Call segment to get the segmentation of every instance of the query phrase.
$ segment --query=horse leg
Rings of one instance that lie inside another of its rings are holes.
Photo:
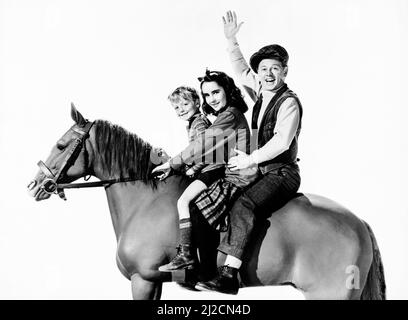
[[[161,298],[162,288],[162,282],[155,282],[143,279],[138,273],[132,274],[131,280],[132,296],[134,300],[158,300]]]

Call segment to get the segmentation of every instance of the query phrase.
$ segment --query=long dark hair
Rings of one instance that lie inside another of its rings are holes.
[[[209,105],[207,103],[202,90],[202,86],[204,82],[215,82],[224,89],[226,94],[227,106],[235,107],[243,113],[244,113],[249,109],[243,98],[241,91],[235,84],[233,79],[223,72],[217,71],[211,71],[207,69],[204,77],[199,77],[201,93],[203,100],[202,109],[205,114],[212,114],[216,111]]]

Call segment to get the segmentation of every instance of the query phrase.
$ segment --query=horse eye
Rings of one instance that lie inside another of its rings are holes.
[[[57,144],[57,146],[58,150],[62,151],[67,147],[61,144]]]

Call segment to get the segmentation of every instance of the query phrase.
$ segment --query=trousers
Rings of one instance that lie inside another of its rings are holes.
[[[241,259],[245,248],[250,239],[251,233],[257,220],[267,219],[274,212],[285,205],[289,200],[295,196],[299,188],[301,180],[299,172],[299,168],[297,164],[289,164],[277,169],[273,170],[265,174],[245,191],[241,195],[233,205],[230,214],[230,223],[226,232],[221,235],[221,241],[218,250],[224,253],[235,257]]]

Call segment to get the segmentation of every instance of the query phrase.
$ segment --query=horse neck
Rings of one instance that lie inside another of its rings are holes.
[[[138,181],[123,183],[116,183],[106,188],[105,189],[112,221],[117,240],[125,228],[129,219],[137,219],[149,205],[151,203],[164,195],[170,199],[178,199],[182,192],[186,186],[186,180],[178,176],[174,176],[167,179],[165,183],[161,182],[157,182],[157,188],[153,188],[148,182],[147,184],[142,181]],[[117,178],[119,177],[109,175],[104,171],[97,155],[96,156],[95,137],[94,130],[90,130],[90,137],[87,141],[87,148],[89,156],[89,167],[87,171],[100,180],[108,180]]]
[[[117,239],[120,235],[120,230],[122,230],[124,225],[131,215],[135,213],[134,206],[142,200],[147,195],[147,187],[141,181],[134,181],[136,182],[122,183],[116,183],[105,188],[108,204],[115,233]],[[90,131],[90,136],[86,143],[89,159],[88,164],[89,168],[85,168],[86,172],[102,181],[119,178],[113,175],[109,175],[103,168],[101,159],[97,153],[94,127]]]
[[[112,185],[106,189],[106,193],[111,217],[117,240],[129,224],[130,220],[134,223],[145,218],[145,215],[150,213],[150,211],[154,210],[156,201],[167,201],[175,206],[176,201],[179,197],[186,186],[178,175],[167,179],[166,182],[159,182],[156,189],[151,186],[141,181],[122,183],[117,183]]]
[[[130,218],[140,214],[140,209],[144,202],[151,200],[154,196],[152,189],[139,180],[134,182],[124,183],[116,183],[105,189],[112,221],[117,239],[118,239]]]

